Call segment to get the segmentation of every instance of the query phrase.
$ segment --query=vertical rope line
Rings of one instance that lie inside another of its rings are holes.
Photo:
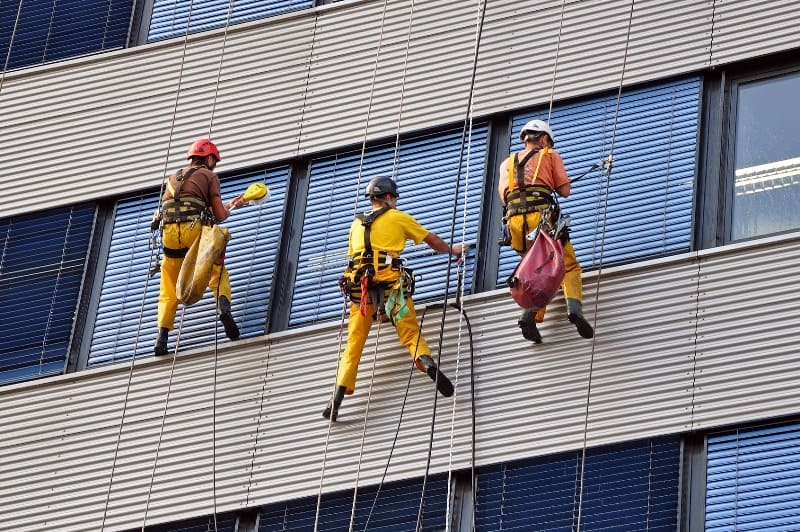
[[[587,448],[587,436],[592,384],[592,375],[596,351],[596,334],[592,340],[591,354],[589,362],[589,371],[584,416],[583,439],[582,443],[579,498],[578,502],[577,531],[580,532],[585,474],[585,464]],[[615,109],[611,142],[608,159],[611,163],[616,140],[621,99],[629,48],[635,0],[631,0],[627,29],[626,41]],[[604,195],[603,216],[603,226],[601,234],[601,242],[594,301],[593,320],[596,329],[598,303],[603,266],[604,243],[606,234],[608,203],[611,175],[611,164],[607,168],[607,183]]]
[[[467,129],[471,124],[470,118],[473,106],[475,83],[482,31],[484,23],[486,10],[486,2],[479,0],[477,4],[478,15],[476,23],[475,44],[466,112],[466,116],[462,130],[453,200],[449,237],[451,242],[454,237],[457,212],[461,173],[467,139],[472,139],[467,134]],[[420,531],[423,521],[424,497],[430,468],[438,399],[438,391],[434,390],[433,410],[429,434],[429,441],[424,478],[420,496],[416,528]],[[451,274],[453,261],[449,259],[447,265],[442,317],[440,323],[438,346],[437,366],[441,368],[441,354],[443,346],[443,337],[447,313]]]
[[[2,87],[3,89],[6,74],[9,65],[14,41],[17,31],[20,19],[23,1],[24,0],[19,0],[19,3],[15,20],[10,38],[2,73],[0,77],[0,93],[2,93]]]
[[[55,13],[58,2],[58,0],[53,0],[47,34],[44,45],[43,50],[41,64],[45,63],[46,59],[51,35],[53,31],[54,21],[55,17]]]
[[[407,77],[407,70],[413,21],[415,1],[412,0],[410,5],[408,29],[406,37],[406,41],[402,75],[399,106],[398,117],[395,138],[395,146],[392,167],[391,178],[396,181],[399,158],[400,133],[404,102],[404,94]]]
[[[175,348],[172,359],[170,372],[168,380],[166,396],[162,413],[154,460],[150,478],[148,486],[141,530],[145,532],[145,528],[154,479],[159,457],[159,452],[163,437],[163,434],[173,380],[174,373],[180,341],[180,337],[185,313],[185,307],[183,307],[181,312]]]
[[[295,153],[295,157],[299,157],[303,130],[306,106],[308,95],[308,88],[310,84],[310,80],[316,42],[317,30],[319,15],[315,12],[314,19],[314,23],[312,33],[312,40],[307,63],[305,83],[303,93],[303,98],[301,108],[301,113],[299,121],[299,128],[297,138],[297,143]]]
[[[355,198],[353,212],[354,219],[358,212],[358,201],[365,154],[368,131],[374,96],[374,92],[377,76],[377,71],[381,53],[386,19],[387,0],[383,1],[380,29],[375,57],[367,110],[361,148],[355,193]],[[322,470],[315,514],[314,531],[318,531],[319,518],[325,470],[331,429],[334,422],[329,419],[323,454]],[[344,326],[344,320],[347,313],[347,302],[345,297],[342,319],[340,326],[338,351],[339,355],[337,362],[337,376],[342,353],[341,342]],[[354,505],[356,500],[358,476],[357,472],[356,485],[354,492]],[[366,431],[367,418],[365,414],[364,431]],[[359,453],[359,471],[361,462],[361,453]],[[377,356],[378,340],[376,337],[376,354]],[[335,382],[331,402],[336,389]],[[369,408],[369,399],[368,397],[367,413]],[[378,338],[380,331],[380,323],[379,321]],[[316,20],[315,22],[315,37],[316,35]],[[353,525],[351,516],[351,530]],[[309,76],[310,72],[310,58],[309,63]],[[370,395],[372,383],[370,382]],[[363,435],[362,437],[362,450],[363,448]]]
[[[649,531],[652,507],[653,503],[652,498],[653,470],[654,464],[654,444],[652,439],[650,439],[649,459],[648,464],[648,483],[647,502],[646,525],[646,530]]]
[[[248,478],[246,499],[245,503],[245,507],[249,507],[251,503],[250,498],[251,489],[253,482],[256,453],[258,452],[258,447],[260,434],[260,430],[264,413],[265,396],[267,395],[267,384],[269,369],[271,358],[271,342],[268,336],[265,336],[265,346],[267,351],[266,356],[266,362],[264,372],[264,376],[260,395],[258,419],[256,426],[256,431],[253,449],[250,462],[250,470]]]
[[[67,225],[58,269],[50,303],[47,320],[42,340],[42,346],[39,361],[39,374],[41,374],[47,346],[47,341],[53,319],[53,310],[55,306],[57,296],[65,264],[65,258],[73,220],[74,207],[71,207],[69,219]]]
[[[324,444],[322,464],[320,475],[320,480],[315,511],[314,530],[316,532],[318,529],[319,517],[321,506],[321,502],[325,473],[329,442],[333,421],[331,416],[328,421],[328,425]],[[338,378],[338,369],[341,362],[342,343],[345,320],[347,313],[347,297],[343,295],[343,304],[337,340],[337,352],[339,356],[337,360],[337,369],[336,374]],[[334,382],[334,390],[330,397],[332,402],[337,387],[336,382]]]
[[[551,88],[547,122],[549,123],[551,118],[553,106],[555,83],[557,70],[560,54],[560,47],[563,25],[566,0],[562,0],[560,18],[558,32],[557,36],[556,51],[553,69],[552,81]]]
[[[107,517],[111,489],[120,445],[121,435],[125,420],[132,378],[143,320],[143,316],[150,276],[146,275],[140,307],[139,316],[127,382],[121,417],[117,434],[109,482],[101,524],[101,530]],[[178,74],[178,84],[171,118],[166,152],[163,165],[161,184],[158,197],[159,207],[167,178],[167,169],[171,144],[176,120],[178,102],[180,97],[188,40],[193,4],[194,0],[190,0],[185,33],[182,48],[180,64]],[[150,494],[149,489],[142,528],[144,526]],[[155,249],[151,249],[149,262],[152,262]],[[172,371],[169,379],[171,385],[172,377]],[[183,309],[180,322],[183,322]],[[178,343],[180,339],[180,329],[178,335]],[[156,470],[154,465],[153,475]],[[175,363],[173,358],[173,369]],[[167,402],[169,397],[168,389]]]
[[[358,212],[358,197],[360,189],[364,163],[369,124],[372,108],[374,96],[374,91],[377,77],[377,73],[382,47],[385,26],[385,22],[387,7],[387,0],[384,0],[383,4],[380,29],[379,38],[375,56],[373,72],[368,102],[367,113],[363,132],[361,149],[356,186],[356,201],[354,205],[353,215],[354,219]]]
[[[361,466],[362,466],[369,412],[371,403],[371,399],[376,372],[377,360],[379,352],[378,348],[381,332],[381,320],[377,319],[378,324],[377,328],[375,345],[370,383],[368,389],[367,399],[360,445],[358,456],[358,461],[355,482],[352,504],[349,531],[352,532],[354,527],[357,504],[358,486],[360,478]]]
[[[211,116],[209,120],[208,137],[210,139],[212,135],[213,119],[214,119],[220,83],[222,66],[223,66],[225,52],[226,48],[227,40],[234,2],[234,0],[229,0],[226,22],[224,30],[223,39],[219,60],[212,102]]]

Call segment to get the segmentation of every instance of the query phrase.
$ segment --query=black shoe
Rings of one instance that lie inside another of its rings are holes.
[[[345,394],[346,390],[346,386],[337,386],[336,390],[334,394],[334,398],[330,401],[328,405],[323,412],[322,416],[326,419],[330,419],[332,421],[336,421],[338,416],[338,412]]]
[[[230,302],[228,300],[226,296],[220,296],[218,300],[219,318],[223,325],[227,337],[232,340],[238,339],[240,335],[239,329],[235,322],[231,312]]]
[[[530,310],[525,310],[518,322],[518,325],[521,329],[522,334],[524,338],[535,343],[540,344],[542,343],[542,337],[536,325],[534,314],[534,312]]]
[[[422,355],[417,359],[420,363],[429,377],[436,383],[437,389],[444,397],[451,397],[454,392],[454,388],[450,380],[439,370],[431,356],[427,355]]]
[[[575,325],[580,336],[584,338],[590,339],[594,337],[594,332],[592,327],[584,317],[583,315],[578,313],[573,312],[568,314],[569,321]]]
[[[159,331],[155,346],[155,356],[163,356],[168,353],[167,346],[169,329],[162,327],[158,329]]]

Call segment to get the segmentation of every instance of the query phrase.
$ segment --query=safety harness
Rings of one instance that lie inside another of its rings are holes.
[[[198,168],[192,166],[184,177],[182,168],[176,172],[177,187],[173,187],[172,183],[168,181],[167,188],[172,197],[163,201],[163,224],[175,224],[187,222],[191,222],[192,226],[198,222],[204,225],[211,225],[213,219],[209,214],[206,202],[199,198],[188,196],[181,197],[180,193],[183,183],[189,179]],[[164,255],[171,258],[184,258],[189,248],[175,249],[164,246]]]
[[[525,215],[532,212],[542,212],[557,205],[554,201],[552,192],[547,186],[539,185],[526,185],[524,178],[525,165],[536,153],[540,154],[532,179],[532,183],[536,181],[544,156],[552,152],[552,148],[547,147],[539,149],[532,149],[520,161],[516,152],[509,159],[509,191],[506,197],[506,204],[504,210],[503,222],[507,225],[509,217],[517,215]],[[527,217],[523,217],[523,246],[526,250],[528,246],[526,236],[529,231],[527,224]]]
[[[391,257],[386,251],[380,250],[376,252],[371,246],[371,227],[375,220],[391,208],[387,206],[369,213],[358,214],[356,217],[364,227],[364,251],[352,257],[348,269],[352,273],[352,280],[353,284],[348,291],[352,301],[359,304],[359,312],[366,317],[368,304],[372,301],[376,310],[376,319],[385,313],[391,321],[402,318],[408,311],[405,301],[405,296],[413,294],[413,277],[410,270],[404,267],[403,259]],[[380,282],[375,282],[376,266],[375,256],[377,252],[377,269],[382,270],[389,267],[400,272],[400,276],[396,281]]]

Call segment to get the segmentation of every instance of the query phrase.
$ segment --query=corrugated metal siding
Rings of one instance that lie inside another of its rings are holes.
[[[614,123],[617,95],[554,107],[551,120],[558,150],[572,179],[582,178],[573,185],[570,196],[559,200],[564,213],[571,215],[570,236],[580,263],[584,269],[683,251],[690,249],[700,93],[700,82],[696,77],[623,93],[620,100],[619,119]],[[534,118],[547,120],[547,110],[515,116],[512,121],[512,152],[524,148],[518,134],[525,123]],[[519,256],[508,246],[501,250],[497,284],[504,283],[519,261]],[[595,163],[608,156],[613,136],[614,143],[613,166],[610,179],[599,170],[586,174]]]
[[[800,501],[800,426],[796,423],[780,426],[761,427],[708,436],[708,461],[706,499],[705,530],[712,532],[732,530],[795,530],[800,519],[797,508]]]
[[[465,303],[472,327],[477,401],[477,466],[582,448],[585,425],[587,446],[597,446],[795,412],[798,404],[793,311],[800,301],[796,278],[787,272],[800,256],[800,234],[763,243],[740,244],[704,252],[699,261],[691,254],[609,269],[586,276],[587,312],[598,330],[594,342],[578,338],[558,298],[541,328],[545,343],[535,347],[520,337],[514,324],[518,310],[504,290],[467,297]],[[337,362],[337,323],[223,344],[218,354],[215,407],[213,354],[206,350],[177,358],[147,521],[164,522],[212,513],[211,467],[216,460],[216,507],[219,512],[317,495],[328,424],[320,416],[331,392]],[[112,464],[128,381],[128,364],[2,388],[0,396],[0,450],[0,530],[87,530],[99,524],[110,486],[108,528],[116,529],[141,525],[167,393],[171,359],[139,361],[134,368],[121,440],[111,485]],[[367,343],[356,393],[345,399],[327,451],[323,488],[326,493],[379,482],[397,428],[411,363],[393,336],[381,333],[363,454],[359,454],[375,351],[376,327]],[[436,473],[470,466],[469,345],[463,325],[459,351],[459,313],[447,312],[442,368],[458,384],[455,398],[438,398],[431,472]],[[429,445],[433,387],[426,376],[415,371],[386,482],[422,476]],[[426,314],[424,333],[433,338],[438,333],[441,309]],[[773,304],[742,307],[742,295],[757,293]],[[748,332],[747,356],[735,345]],[[762,275],[764,264],[777,265],[768,280]],[[742,322],[760,323],[759,330],[743,330]],[[454,403],[455,411],[452,446],[450,422]],[[32,500],[40,512],[30,512]]]
[[[152,215],[158,204],[158,191],[151,191],[145,195],[122,200],[118,203],[107,263],[100,291],[100,298],[94,326],[89,365],[101,364],[127,359],[135,352],[137,356],[152,356],[157,330],[157,307],[160,273],[148,279],[148,270],[155,265],[155,251],[151,251],[152,235],[150,228]],[[233,297],[232,313],[243,338],[262,334],[265,330],[272,281],[280,238],[280,224],[283,214],[289,169],[284,166],[260,172],[254,172],[221,180],[221,191],[224,202],[242,193],[251,182],[265,182],[271,193],[266,204],[259,206],[248,206],[234,212],[222,225],[231,231],[232,237],[226,248],[225,263],[229,273]],[[215,299],[209,289],[205,297],[186,314],[181,330],[181,346],[188,347],[213,344],[215,332],[221,339],[225,338],[221,324],[217,324]],[[178,307],[174,329],[180,328],[182,307]],[[169,348],[174,349],[177,333],[170,334]]]
[[[325,158],[312,160],[310,182],[292,307],[291,324],[295,325],[334,318],[342,314],[337,280],[347,265],[348,233],[355,214],[372,209],[363,192],[370,179],[378,175],[392,176],[395,148],[393,143],[365,150],[363,165],[360,150],[334,154]],[[466,241],[475,243],[477,236],[488,128],[484,123],[473,126],[469,155],[465,143],[462,162],[458,157],[461,146],[462,128],[405,140],[399,144],[396,178],[400,195],[398,208],[412,215],[426,228],[452,243]],[[429,300],[442,296],[447,279],[448,256],[435,253],[425,244],[414,245],[410,241],[403,254],[417,279],[415,301]],[[457,271],[454,263],[450,270],[450,294],[455,295],[457,288]],[[475,261],[469,260],[464,291],[471,291],[471,271]],[[454,238],[450,237],[451,225],[454,221]]]
[[[726,0],[715,0],[714,5],[714,20],[713,47],[711,51],[711,64],[716,66],[743,59],[756,57],[783,50],[796,49],[798,45],[797,34],[797,22],[800,15],[800,8],[794,0],[772,0],[768,2],[760,2],[753,0],[730,1]]]
[[[412,17],[410,0],[390,3],[384,22],[381,2],[351,2],[288,14],[230,28],[225,39],[221,29],[189,37],[177,111],[174,106],[183,49],[183,38],[6,75],[0,101],[6,111],[0,140],[5,149],[7,174],[14,176],[0,202],[0,210],[11,215],[26,209],[33,199],[41,209],[156,186],[166,167],[178,165],[188,143],[208,131],[223,39],[225,52],[214,116],[213,136],[225,152],[225,168],[237,168],[360,142],[365,132],[372,139],[394,135],[399,115],[403,132],[464,119],[475,44],[477,5],[436,0],[415,3]],[[479,115],[549,102],[561,2],[552,0],[539,11],[505,0],[489,3],[477,76],[474,111]],[[629,84],[704,68],[709,64],[712,4],[705,2],[636,1],[625,82]],[[556,79],[555,99],[616,87],[619,83],[629,10],[628,0],[603,1],[567,2]],[[789,49],[796,45],[787,35],[787,2],[772,2],[765,8],[771,17],[752,19],[772,49]],[[540,19],[549,21],[545,28],[553,43],[544,66],[512,63],[529,41],[530,28]],[[731,59],[761,54],[746,42],[733,42],[735,25],[730,25]],[[409,21],[412,29],[405,87],[401,81]],[[725,10],[744,13],[750,1],[725,2]],[[36,191],[45,186],[57,186],[62,193],[42,198]],[[53,167],[50,153],[53,145],[61,148],[58,167]],[[136,155],[130,155],[131,131],[135,131]],[[115,174],[114,190],[109,190],[108,174]],[[381,49],[377,54],[382,22],[384,27]],[[373,88],[375,58],[379,65]]]

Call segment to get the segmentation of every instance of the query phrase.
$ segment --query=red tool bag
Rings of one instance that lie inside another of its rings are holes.
[[[533,244],[524,255],[507,282],[510,288],[511,296],[518,305],[525,309],[539,309],[545,307],[555,295],[563,279],[565,271],[561,241],[554,241],[548,232],[539,230]]]

